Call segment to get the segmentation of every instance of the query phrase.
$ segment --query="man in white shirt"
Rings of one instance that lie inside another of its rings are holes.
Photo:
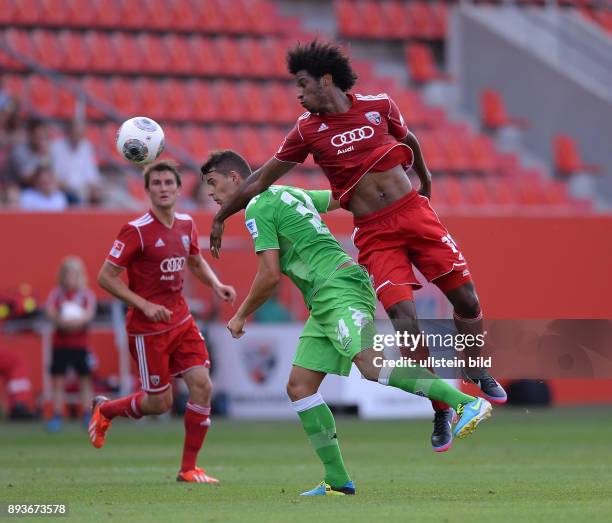
[[[75,120],[68,124],[65,137],[59,138],[53,141],[50,148],[52,163],[52,169],[61,187],[70,197],[71,203],[82,204],[87,204],[101,184],[100,176],[92,144],[84,135],[84,122]]]

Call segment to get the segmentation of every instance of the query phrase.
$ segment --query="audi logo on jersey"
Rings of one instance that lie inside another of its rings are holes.
[[[374,134],[374,129],[369,126],[364,126],[346,132],[334,135],[331,140],[331,144],[336,147],[340,147],[362,140],[371,138]]]
[[[185,266],[186,258],[184,257],[172,257],[164,259],[161,263],[160,266],[161,271],[165,273],[172,272],[178,272],[183,270]]]

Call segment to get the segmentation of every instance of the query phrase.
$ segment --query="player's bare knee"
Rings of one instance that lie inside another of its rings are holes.
[[[171,409],[173,401],[172,391],[169,389],[159,394],[148,394],[146,399],[147,407],[148,414],[157,415],[163,414]]]
[[[201,379],[189,385],[189,392],[190,400],[196,403],[201,405],[205,405],[209,404],[212,394],[212,382],[208,376],[206,376]]]
[[[362,351],[356,355],[353,361],[364,378],[373,381],[377,381],[379,375],[380,369],[374,365],[372,356],[371,351]]]
[[[455,295],[452,301],[455,313],[461,317],[466,318],[474,318],[480,314],[481,310],[479,299],[473,284],[466,284],[453,291]]]
[[[306,384],[295,381],[290,380],[287,384],[286,390],[289,397],[292,401],[296,401],[302,399],[311,395],[317,391],[312,391]]]

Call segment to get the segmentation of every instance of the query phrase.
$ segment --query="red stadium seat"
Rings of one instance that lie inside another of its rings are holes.
[[[243,49],[248,52],[249,75],[256,77],[268,78],[275,75],[275,64],[270,58],[271,50],[269,49],[268,42],[264,40],[256,38],[251,38],[243,42]]]
[[[164,85],[161,79],[145,77],[139,77],[135,82],[131,81],[133,85],[132,90],[138,93],[141,93],[141,97],[137,98],[139,105],[133,109],[140,114],[148,115],[156,121],[165,120],[173,120],[173,109],[166,101],[167,90],[163,88]],[[130,111],[131,116],[137,115]],[[132,101],[135,98],[131,97]]]
[[[58,0],[40,0],[41,18],[45,26],[52,26],[61,27],[66,25],[69,17],[69,10],[66,8],[65,3]],[[2,4],[9,3],[5,1]],[[2,9],[5,8],[3,4]]]
[[[489,185],[489,188],[493,203],[497,205],[509,206],[517,204],[517,196],[516,191],[512,184],[508,180],[507,178],[491,177],[485,179]]]
[[[137,37],[129,33],[121,32],[111,33],[110,40],[106,43],[109,53],[114,54],[115,60],[114,71],[129,73],[144,71],[143,64],[144,62],[143,57],[144,51],[137,40]],[[98,42],[104,44],[104,37],[102,36]],[[103,49],[99,49],[99,52],[104,52]]]
[[[165,2],[168,9],[172,9],[173,12],[174,26],[177,30],[192,31],[199,28],[198,25],[198,16],[194,16],[196,9],[189,0],[170,0]]]
[[[213,98],[216,102],[219,108],[218,113],[218,117],[219,121],[237,123],[242,122],[243,117],[242,100],[238,88],[238,84],[235,82],[222,80],[214,83],[214,93]]]
[[[512,118],[508,116],[502,97],[499,93],[492,89],[484,89],[481,94],[480,99],[480,106],[481,122],[484,128],[491,130],[495,130],[509,125],[513,125],[521,128],[525,128],[529,126],[528,120],[521,118]]]
[[[67,119],[70,118],[74,118],[76,107],[76,98],[70,89],[62,86],[58,86],[57,95],[56,116]],[[73,81],[65,80],[65,85],[73,85]]]
[[[298,105],[297,96],[294,89],[278,82],[272,82],[265,88],[262,91],[265,103],[269,108],[269,112],[267,120],[272,123],[279,123],[288,124],[294,122],[300,113],[301,107]]]
[[[496,171],[497,165],[495,157],[494,143],[492,141],[489,137],[479,135],[472,138],[469,145],[471,150],[471,156],[474,169],[483,174],[492,174]]]
[[[152,29],[157,30],[164,29],[168,29],[176,27],[176,21],[174,18],[175,12],[171,3],[166,0],[148,0],[141,4],[145,14],[147,29]]]
[[[462,184],[459,179],[453,176],[447,176],[442,179],[444,180],[442,185],[445,195],[445,199],[447,204],[453,207],[461,207],[467,204],[466,192]]]
[[[247,123],[264,123],[269,121],[270,115],[270,108],[269,104],[265,102],[265,90],[256,83],[252,82],[247,82],[242,85],[240,96],[242,100],[242,105],[244,112],[243,121]]]
[[[224,26],[224,18],[221,11],[217,5],[211,2],[206,2],[195,0],[191,1],[192,16],[196,22],[196,29],[214,34],[227,32]]]
[[[387,38],[408,39],[413,37],[416,29],[409,23],[407,11],[403,0],[388,0],[381,3],[380,6],[384,20],[385,26],[384,32]]]
[[[168,35],[162,38],[162,44],[165,48],[168,54],[168,71],[173,73],[182,74],[187,74],[196,72],[194,66],[194,62],[192,54],[192,47],[187,37],[183,36]]]
[[[185,146],[198,161],[203,163],[204,160],[215,147],[212,141],[208,130],[200,126],[194,125],[184,127],[183,134],[185,142]]]
[[[162,94],[162,99],[167,108],[166,114],[165,118],[170,118],[174,120],[187,121],[193,118],[192,109],[192,101],[189,95],[186,82],[171,78],[167,78],[160,82],[159,89]]]
[[[214,5],[222,17],[223,23],[222,22],[223,32],[227,33],[244,34],[251,32],[253,32],[254,28],[252,21],[246,16],[247,12],[243,3],[239,0],[234,0],[230,2],[222,0],[207,0],[213,5]]]
[[[35,52],[32,45],[27,31],[20,29],[9,29],[3,33],[7,44],[14,52],[24,56],[31,60],[35,60]]]
[[[235,128],[223,125],[224,126],[217,125],[212,128],[210,134],[213,140],[214,145],[216,149],[240,149],[241,145],[237,140]]]
[[[448,165],[445,158],[444,152],[436,137],[434,132],[427,130],[423,130],[418,133],[419,142],[426,162],[429,169],[433,174],[441,173],[447,170]]]
[[[448,168],[451,172],[460,173],[467,173],[474,170],[469,154],[468,145],[468,127],[460,124],[441,129],[438,133],[438,139],[445,152],[445,155],[448,162]]]
[[[406,7],[408,14],[408,22],[414,29],[414,36],[418,38],[433,40],[439,37],[434,17],[427,4],[420,1],[416,1],[407,4]]]
[[[198,80],[194,82],[187,88],[192,100],[192,118],[199,121],[216,122],[221,116],[221,108],[216,99],[216,93],[211,82]]]
[[[419,84],[427,83],[433,80],[450,80],[449,75],[439,71],[436,65],[430,48],[424,44],[412,44],[406,47],[406,61],[412,82]]]
[[[239,126],[236,130],[234,137],[234,144],[232,148],[239,150],[240,154],[244,156],[253,169],[262,165],[269,157],[269,153],[263,145],[260,134],[258,129],[251,127],[243,126]]]
[[[241,45],[238,39],[229,37],[220,37],[215,41],[216,52],[217,52],[222,74],[228,76],[244,77],[249,75],[249,65]]]
[[[57,35],[57,41],[59,46],[64,52],[62,69],[72,72],[82,72],[95,70],[94,63],[94,54],[90,52],[92,48],[88,37],[90,35],[85,36],[81,33],[74,31],[60,31]],[[95,63],[96,67],[100,64]],[[103,53],[105,56],[109,53]]]
[[[81,83],[81,89],[90,97],[99,102],[106,104],[110,104],[110,91],[107,80],[105,79],[94,77],[84,77]],[[103,117],[103,113],[98,110],[97,108],[92,105],[88,105],[86,114],[89,119],[98,119]]]
[[[116,0],[116,7],[119,14],[119,18],[117,28],[144,29],[148,28],[148,14],[142,5],[134,5],[134,0]]]
[[[364,34],[364,26],[365,24],[358,9],[356,4],[350,0],[336,0],[334,3],[335,15],[338,25],[339,33],[345,36],[350,36],[357,37]]]
[[[124,117],[130,117],[138,115],[143,107],[141,98],[138,93],[148,92],[134,88],[134,80],[123,77],[113,77],[110,82],[111,102],[119,113]],[[148,97],[144,96],[143,98],[154,98],[158,99],[158,92],[154,96]],[[154,118],[156,117],[149,113],[145,113]]]
[[[70,27],[88,28],[96,26],[101,16],[100,3],[106,0],[93,0],[88,3],[87,8],[84,8],[82,0],[57,0],[58,8],[65,11],[66,15],[65,26]],[[116,8],[112,0],[105,3],[106,10],[110,12],[115,12]]]
[[[47,79],[38,75],[33,75],[28,80],[28,84],[29,102],[37,111],[46,116],[55,116],[57,112],[57,89],[53,83]]]
[[[57,33],[55,31],[39,30],[35,30],[30,33],[31,41],[35,59],[43,66],[54,70],[59,70],[64,68],[64,54],[58,43]]]
[[[562,175],[570,175],[579,172],[587,172],[598,175],[601,171],[601,167],[597,165],[589,164],[584,163],[575,140],[569,135],[559,134],[554,137],[553,142],[554,165],[557,172]]]
[[[487,186],[481,178],[477,177],[470,177],[464,180],[464,188],[467,199],[471,205],[480,206],[491,204]]]
[[[141,49],[140,56],[140,68],[135,71],[154,72],[166,72],[169,66],[169,56],[160,36],[144,33],[138,37],[138,43]]]
[[[361,18],[367,22],[363,26],[363,36],[374,38],[388,38],[387,25],[384,19],[384,14],[380,4],[382,4],[375,0],[360,0],[355,3],[357,9],[359,9]]]
[[[14,17],[11,23],[18,25],[39,25],[44,21],[43,16],[44,15],[40,0],[20,0],[15,3],[15,10],[13,14]]]
[[[191,48],[192,66],[194,74],[209,76],[216,76],[220,74],[221,68],[220,60],[216,50],[216,46],[211,38],[200,36],[199,35],[189,37],[189,44]]]
[[[68,62],[68,66],[72,70],[103,72],[124,71],[124,67],[119,64],[119,49],[122,49],[124,35],[122,34],[119,44],[115,44],[115,38],[106,33],[98,31],[90,31],[82,34],[74,31],[66,31],[62,37],[62,45],[67,49],[73,46],[78,49],[82,40],[83,46],[83,56],[80,56],[76,53],[69,53]],[[81,63],[86,60],[85,64]]]

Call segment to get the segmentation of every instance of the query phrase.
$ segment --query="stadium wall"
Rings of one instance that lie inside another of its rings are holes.
[[[612,318],[612,280],[608,277],[612,262],[612,249],[608,240],[612,224],[612,217],[534,218],[445,216],[444,221],[466,255],[476,282],[486,316],[491,319]],[[0,290],[26,283],[31,284],[39,300],[44,300],[55,281],[57,268],[61,259],[68,254],[77,254],[85,260],[94,289],[100,297],[107,297],[95,284],[95,277],[120,227],[135,216],[121,213],[95,212],[69,212],[60,214],[2,213],[0,219],[4,247],[0,259]],[[235,286],[240,299],[246,295],[256,268],[256,258],[252,253],[251,241],[239,216],[231,218],[227,224],[221,261],[211,260],[205,247],[212,213],[195,213],[194,218],[198,226],[204,254],[223,280]],[[549,380],[555,404],[612,403],[611,380]],[[42,390],[41,338],[34,334],[24,334],[3,341],[28,355],[34,373],[35,393]],[[347,213],[337,212],[326,219],[335,235],[346,237],[352,232],[352,219]],[[101,360],[110,359],[106,365],[114,365],[116,350],[107,351],[113,333],[107,331],[95,337],[95,349]],[[191,296],[207,300],[210,295],[198,284],[189,289]],[[223,304],[221,319],[229,319],[232,308]]]

